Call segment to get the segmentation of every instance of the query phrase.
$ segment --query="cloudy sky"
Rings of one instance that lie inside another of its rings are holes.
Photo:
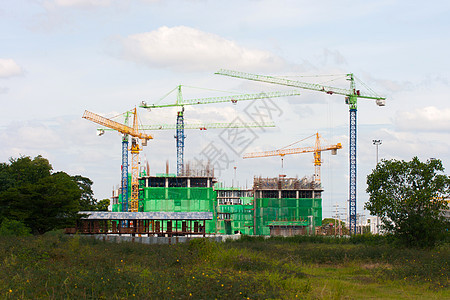
[[[182,83],[184,99],[246,93],[290,90],[285,87],[215,75],[216,71],[222,68],[266,75],[285,76],[290,79],[347,88],[349,83],[341,75],[351,72],[370,88],[388,99],[385,107],[378,107],[373,100],[359,100],[358,108],[358,213],[364,214],[363,205],[367,199],[365,179],[376,163],[376,149],[371,140],[380,138],[379,159],[439,158],[450,169],[450,117],[449,54],[450,4],[446,1],[353,1],[236,0],[224,1],[200,0],[0,0],[0,97],[2,112],[0,123],[0,158],[4,163],[11,157],[42,155],[50,160],[55,171],[62,170],[72,175],[79,174],[93,179],[96,199],[105,199],[120,182],[121,140],[119,133],[110,132],[100,137],[96,136],[97,125],[81,118],[85,109],[113,118],[139,105],[142,100],[153,104]],[[324,151],[322,171],[324,217],[333,216],[337,204],[339,213],[344,213],[348,196],[348,108],[343,97],[302,90],[300,96],[231,103],[192,106],[185,108],[186,123],[209,122],[255,121],[251,111],[267,109],[265,117],[276,123],[276,128],[245,129],[235,132],[219,129],[187,131],[185,159],[193,161],[215,156],[218,179],[228,185],[238,182],[242,186],[251,186],[254,176],[274,177],[282,173],[290,177],[312,176],[314,169],[311,153],[286,156],[282,170],[280,158],[241,159],[242,154],[251,151],[274,150],[304,139],[318,131],[326,144],[343,143],[343,148],[335,157]],[[173,131],[154,131],[154,138],[141,154],[142,162],[148,161],[152,174],[164,172],[166,159],[170,164],[170,171],[176,173],[176,150]],[[138,109],[143,124],[176,123],[176,109]],[[299,147],[313,146],[315,140],[310,138],[298,143]],[[175,102],[176,94],[172,93],[161,102]]]

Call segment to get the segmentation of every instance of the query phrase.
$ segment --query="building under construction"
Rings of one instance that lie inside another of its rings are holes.
[[[165,173],[152,176],[140,174],[139,183],[139,212],[212,213],[213,218],[196,224],[205,224],[197,232],[208,234],[234,234],[238,233],[250,235],[278,235],[287,236],[313,233],[314,227],[321,226],[322,214],[322,191],[320,183],[305,177],[301,179],[281,176],[274,178],[255,177],[252,189],[244,189],[225,187],[216,181],[212,172],[205,172],[194,174],[190,173],[183,176]],[[184,232],[182,227],[184,223],[166,219],[157,224],[162,228],[166,228],[170,225],[172,232]],[[113,197],[112,212],[120,212],[122,207],[121,192],[117,191]]]

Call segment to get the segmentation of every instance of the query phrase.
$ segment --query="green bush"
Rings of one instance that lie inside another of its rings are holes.
[[[0,226],[0,236],[27,236],[31,235],[31,230],[23,223],[19,221],[15,220],[10,220],[6,218],[4,218]]]

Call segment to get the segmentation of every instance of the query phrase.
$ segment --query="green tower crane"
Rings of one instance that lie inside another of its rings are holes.
[[[356,159],[357,141],[357,98],[376,100],[376,104],[379,106],[384,106],[386,98],[378,95],[366,86],[370,93],[363,93],[355,88],[355,76],[351,73],[347,74],[347,80],[350,81],[350,88],[346,89],[328,86],[320,84],[309,83],[277,77],[263,75],[259,75],[236,71],[220,69],[216,74],[228,76],[243,79],[287,86],[322,92],[332,95],[333,94],[343,95],[346,96],[345,100],[349,107],[350,124],[349,133],[349,169],[349,176],[350,180],[349,185],[349,210],[350,230],[351,234],[356,232],[356,197],[357,163]]]
[[[183,99],[182,94],[182,85],[179,85],[163,97],[163,99],[175,90],[177,90],[176,102],[168,104],[147,104],[144,100],[139,107],[150,109],[154,108],[175,107],[181,107],[181,110],[177,112],[176,135],[175,134],[177,149],[177,175],[182,175],[184,166],[184,141],[186,137],[184,133],[185,128],[184,119],[184,106],[191,105],[207,104],[228,102],[235,103],[239,101],[243,101],[267,98],[281,97],[299,95],[301,94],[297,91],[279,92],[271,92],[252,94],[242,94],[226,96],[211,97],[191,99]]]

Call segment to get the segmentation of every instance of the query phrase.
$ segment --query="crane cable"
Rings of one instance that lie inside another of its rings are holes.
[[[300,140],[288,145],[283,147],[276,150],[277,151],[284,149],[298,143],[310,138],[316,135],[314,134],[312,135]]]

